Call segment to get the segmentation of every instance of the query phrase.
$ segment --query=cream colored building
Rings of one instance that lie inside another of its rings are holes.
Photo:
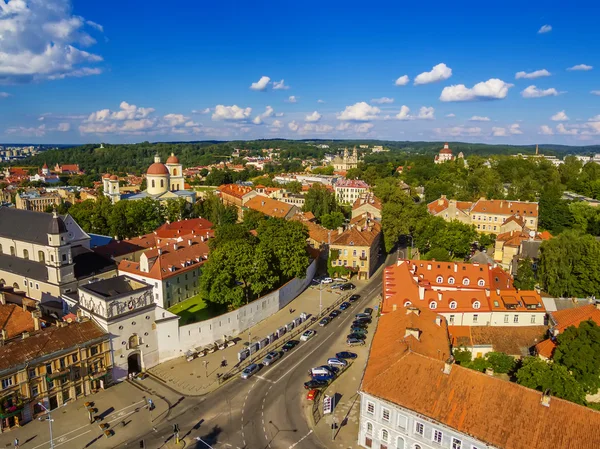
[[[22,193],[17,193],[15,199],[15,205],[17,209],[41,212],[45,212],[49,207],[61,205],[64,199],[57,193],[52,193],[33,191]]]
[[[349,151],[346,147],[343,152],[343,156],[341,157],[338,155],[334,157],[331,164],[336,172],[344,172],[357,167],[358,163],[358,155],[356,147],[353,150],[352,155],[349,155]]]

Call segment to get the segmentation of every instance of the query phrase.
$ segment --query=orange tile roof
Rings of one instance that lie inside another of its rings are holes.
[[[542,341],[535,346],[537,354],[542,357],[546,359],[550,359],[553,355],[555,349],[557,345],[552,339],[547,339]]]
[[[203,218],[193,218],[164,224],[155,230],[154,234],[161,238],[174,238],[184,234],[188,234],[193,231],[198,234],[202,233],[201,231],[212,229],[213,225],[211,222]]]
[[[0,304],[0,329],[6,331],[6,338],[10,339],[18,336],[25,332],[32,332],[34,329],[34,321],[31,312],[27,310],[23,310],[23,307],[15,304]]]
[[[508,216],[517,214],[521,216],[530,217],[538,217],[538,203],[532,202],[513,201],[503,200],[487,200],[482,198],[473,205],[471,212],[501,215],[506,215]]]
[[[370,193],[365,193],[367,194],[363,194],[358,198],[357,198],[352,207],[352,211],[366,204],[369,204],[378,210],[382,210],[382,205],[380,200],[374,195]]]
[[[552,328],[560,333],[562,333],[567,327],[574,326],[578,327],[582,321],[593,320],[596,324],[600,325],[600,310],[593,304],[583,306],[551,312],[550,313],[551,319],[555,324]]]
[[[307,227],[309,234],[309,238],[321,244],[325,244],[329,243],[329,238],[330,232],[332,236],[337,235],[337,231],[331,231],[316,223],[305,219],[302,214],[297,214],[292,217],[292,220],[301,222]]]
[[[332,235],[332,239],[331,244],[338,246],[346,246],[350,245],[355,246],[371,246],[373,243],[381,233],[381,224],[372,218],[370,214],[365,213],[351,220],[350,225],[342,234]]]
[[[549,407],[541,406],[541,393],[507,381],[456,365],[452,366],[449,374],[444,373],[444,361],[422,355],[416,350],[398,355],[397,346],[388,344],[380,337],[378,328],[374,338],[362,386],[362,391],[399,405],[436,422],[441,423],[494,447],[506,449],[556,448],[567,449],[600,448],[600,412],[552,396]],[[377,360],[387,360],[385,365]],[[401,339],[400,329],[396,337]]]
[[[296,206],[270,198],[261,196],[255,196],[246,202],[245,207],[258,211],[268,216],[278,218],[285,218]]]
[[[218,190],[223,194],[229,195],[241,199],[243,196],[252,191],[252,187],[235,184],[226,184],[219,186]]]
[[[547,330],[547,326],[472,326],[470,330],[473,345],[491,345],[494,351],[502,352],[514,356],[521,356],[529,354],[529,349],[539,343],[544,337]]]

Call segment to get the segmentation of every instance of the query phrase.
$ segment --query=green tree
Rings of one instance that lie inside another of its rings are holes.
[[[322,215],[326,215],[339,210],[334,193],[321,184],[315,183],[308,191],[305,197],[305,203],[303,207],[303,211],[307,212],[309,211],[313,213],[318,220]]]
[[[556,184],[550,184],[545,188],[540,197],[539,202],[539,226],[549,231],[553,234],[558,234],[570,226],[573,220],[571,214],[568,201],[562,200],[562,189],[560,185]]]
[[[426,253],[424,259],[428,260],[445,261],[451,261],[452,259],[450,256],[449,252],[443,248],[435,247],[437,248],[432,248],[431,250]]]
[[[261,212],[253,209],[249,209],[244,211],[243,220],[244,227],[248,230],[253,230],[258,228],[261,222],[268,218]]]
[[[294,277],[304,278],[310,261],[306,249],[306,241],[308,237],[308,232],[305,226],[300,221],[288,221],[276,218],[261,222],[258,231],[258,237],[259,241],[258,246],[265,254],[273,254],[272,260],[274,264],[275,271],[281,275],[284,279],[288,280]]]
[[[514,286],[519,289],[524,290],[533,290],[536,284],[535,275],[533,268],[532,263],[530,259],[520,259],[518,265],[517,272],[514,281]]]
[[[501,352],[488,352],[485,357],[493,369],[495,373],[512,373],[515,368],[516,364],[515,358]]]
[[[344,214],[336,211],[329,214],[321,215],[321,225],[328,229],[336,229],[339,227],[343,226],[345,218]]]
[[[461,348],[455,348],[453,351],[453,356],[457,364],[464,366],[465,366],[469,365],[472,360],[472,352],[467,349],[463,347],[459,347]]]
[[[292,193],[297,194],[301,193],[302,189],[302,183],[298,181],[292,181],[286,184],[285,185],[285,189],[291,192]]]

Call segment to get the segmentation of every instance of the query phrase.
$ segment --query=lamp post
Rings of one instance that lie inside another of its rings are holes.
[[[49,423],[50,443],[50,449],[54,449],[53,434],[52,428],[52,424],[51,411],[44,406],[41,402],[38,402],[38,405],[44,409],[47,413],[48,416],[47,419]]]
[[[319,308],[319,317],[321,316],[322,310],[322,284],[323,286],[322,280],[319,285],[320,285],[319,292],[319,303],[320,301]]]

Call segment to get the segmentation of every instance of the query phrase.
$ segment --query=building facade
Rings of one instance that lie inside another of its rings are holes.
[[[30,191],[21,193],[17,193],[15,197],[15,207],[18,209],[40,212],[45,212],[50,207],[61,205],[63,201],[62,197],[57,193],[43,192],[34,191]]]
[[[336,200],[341,203],[346,204],[353,204],[364,194],[369,191],[369,185],[363,181],[359,180],[351,180],[339,179],[334,186]]]
[[[353,168],[357,168],[358,162],[358,153],[356,148],[354,148],[351,155],[346,147],[343,151],[343,155],[341,157],[339,154],[334,157],[331,163],[334,167],[334,171],[339,172],[345,172]]]

